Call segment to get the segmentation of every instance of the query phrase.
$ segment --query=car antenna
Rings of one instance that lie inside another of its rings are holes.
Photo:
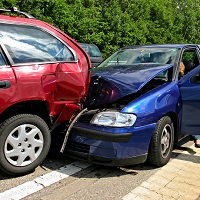
[[[25,12],[20,11],[16,8],[18,7],[13,7],[10,9],[0,9],[0,13],[4,13],[9,12],[16,14],[20,14],[25,16],[27,18],[34,19],[36,18],[31,15]]]

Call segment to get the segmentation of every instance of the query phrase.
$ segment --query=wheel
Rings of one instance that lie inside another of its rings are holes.
[[[25,114],[21,114],[12,117],[3,122],[0,126],[0,168],[2,171],[12,175],[23,175],[33,171],[45,158],[49,150],[51,139],[50,132],[48,127],[46,123],[39,117],[35,115]]]
[[[168,116],[164,116],[158,121],[151,140],[148,153],[147,162],[155,166],[157,166],[159,167],[164,165],[168,163],[168,162],[171,157],[173,148],[174,140],[174,128],[172,120]]]

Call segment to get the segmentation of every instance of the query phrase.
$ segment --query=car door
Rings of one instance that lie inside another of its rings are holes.
[[[16,86],[16,81],[14,73],[12,69],[8,64],[7,66],[6,60],[3,55],[2,51],[0,49],[0,113],[2,112],[7,105],[9,103],[7,103],[13,96],[15,92]]]
[[[179,85],[182,101],[182,117],[181,130],[182,134],[199,135],[200,135],[200,65],[188,73],[179,81]]]
[[[63,104],[66,101],[74,102],[81,101],[86,95],[88,84],[89,74],[88,70],[89,65],[83,53],[81,48],[71,42],[72,46],[68,44],[69,41],[67,37],[62,36],[62,38],[57,36],[61,36],[52,28],[52,32],[43,27],[24,24],[12,24],[0,23],[1,34],[0,38],[7,52],[10,57],[10,61],[13,66],[17,78],[18,84],[27,96],[28,99],[32,95],[36,96],[40,98],[42,93],[40,83],[42,83],[43,91],[48,92],[54,92],[54,100],[59,101]],[[38,90],[33,89],[37,86]],[[51,26],[47,28],[51,30]],[[49,91],[45,89],[49,87]],[[29,80],[29,83],[25,82]]]

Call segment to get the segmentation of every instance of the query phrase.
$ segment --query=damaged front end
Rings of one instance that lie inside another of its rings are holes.
[[[124,65],[110,66],[106,68],[100,69],[102,68],[97,68],[93,69],[93,76],[91,82],[87,99],[85,106],[90,109],[97,108],[118,108],[120,109],[127,104],[143,94],[167,82],[171,81],[172,77],[172,65],[148,64],[138,64],[136,65]]]
[[[124,127],[132,127],[136,120],[136,115],[131,113],[125,113],[121,112],[125,106],[139,97],[155,88],[168,82],[171,78],[172,65],[144,64],[139,65],[130,65],[125,69],[123,65],[114,66],[110,66],[105,70],[99,69],[97,68],[93,69],[93,75],[90,86],[89,90],[89,94],[86,101],[85,106],[86,108],[79,113],[70,125],[67,131],[61,150],[61,152],[64,152],[65,147],[68,137],[70,133],[79,133],[77,135],[91,138],[92,134],[96,140],[104,138],[106,141],[119,142],[126,142],[130,140],[131,136],[130,132],[127,132],[127,128],[124,129]],[[110,132],[113,132],[115,134],[107,134],[108,127],[111,127]],[[121,133],[117,133],[120,127],[121,127]],[[99,138],[99,129],[102,132]],[[88,134],[88,127],[91,129]],[[99,127],[94,127],[95,126],[101,126]],[[112,127],[117,129],[112,129]],[[84,131],[85,128],[87,131]]]

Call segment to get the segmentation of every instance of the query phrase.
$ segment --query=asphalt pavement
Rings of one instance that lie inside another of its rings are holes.
[[[158,168],[144,164],[117,168],[111,168],[75,160],[67,158],[61,155],[49,155],[45,162],[32,173],[21,177],[10,177],[0,172],[0,200],[31,200],[35,199],[46,200],[52,199],[57,200],[113,200],[147,200],[166,200],[195,200],[200,199],[200,149],[194,147],[194,143],[190,141],[178,148],[174,149],[172,157],[167,165]]]

